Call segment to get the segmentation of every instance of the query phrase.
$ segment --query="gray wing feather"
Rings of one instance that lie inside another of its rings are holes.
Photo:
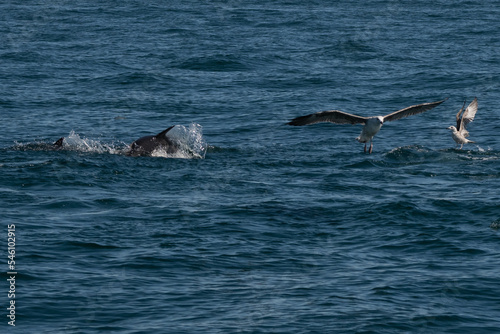
[[[405,108],[384,116],[384,122],[397,120],[406,117],[424,112],[434,108],[440,104],[447,100],[447,98],[445,99],[440,101],[415,105]]]
[[[465,130],[466,126],[473,121],[478,108],[478,105],[477,98],[473,98],[475,99],[472,101],[464,112],[462,116],[461,125],[460,131]]]
[[[332,110],[328,111],[324,111],[315,113],[308,115],[295,118],[291,121],[287,123],[288,125],[299,126],[307,125],[312,124],[323,122],[329,122],[337,124],[364,124],[368,118],[351,114],[336,110]]]
[[[466,101],[465,99],[463,106],[462,107],[456,115],[456,124],[457,122],[456,128],[459,132],[460,131],[461,121],[461,114],[463,111],[465,107]]]

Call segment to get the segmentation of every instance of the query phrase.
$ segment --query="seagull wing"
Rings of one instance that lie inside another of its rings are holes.
[[[397,120],[406,117],[424,112],[429,110],[437,106],[447,100],[447,98],[445,99],[440,101],[428,103],[418,104],[420,105],[414,105],[400,110],[384,116],[384,122]]]
[[[478,108],[478,105],[477,98],[474,98],[474,99],[469,105],[462,115],[461,124],[460,128],[458,128],[460,132],[465,131],[466,126],[473,121]]]
[[[456,115],[456,125],[457,123],[456,128],[458,130],[460,130],[461,122],[461,114],[465,107],[466,101],[465,99],[463,106],[462,107]]]
[[[364,124],[368,118],[351,114],[336,110],[332,110],[328,111],[324,111],[315,113],[308,115],[295,118],[291,121],[287,123],[288,125],[299,126],[307,125],[312,124],[323,122],[329,122],[337,124]]]

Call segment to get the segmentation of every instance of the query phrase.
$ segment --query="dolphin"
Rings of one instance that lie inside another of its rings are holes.
[[[177,152],[179,148],[178,144],[166,136],[167,132],[176,126],[174,125],[159,133],[155,135],[145,136],[138,139],[131,144],[129,151],[125,154],[128,156],[150,156],[155,149],[160,149],[164,150],[167,154],[171,154]]]

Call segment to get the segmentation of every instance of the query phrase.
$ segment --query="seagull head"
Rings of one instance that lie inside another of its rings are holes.
[[[453,131],[457,131],[456,127],[455,126],[451,126],[446,129],[448,129]]]
[[[382,116],[378,116],[376,117],[377,119],[380,123],[380,125],[383,125],[384,121],[384,118]]]

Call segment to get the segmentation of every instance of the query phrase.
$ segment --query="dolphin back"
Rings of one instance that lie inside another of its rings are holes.
[[[140,138],[133,142],[130,146],[130,150],[126,154],[129,156],[150,156],[155,150],[160,149],[165,150],[167,154],[171,154],[177,152],[179,148],[177,144],[166,136],[166,133],[176,126],[174,125],[153,136],[147,136]]]

